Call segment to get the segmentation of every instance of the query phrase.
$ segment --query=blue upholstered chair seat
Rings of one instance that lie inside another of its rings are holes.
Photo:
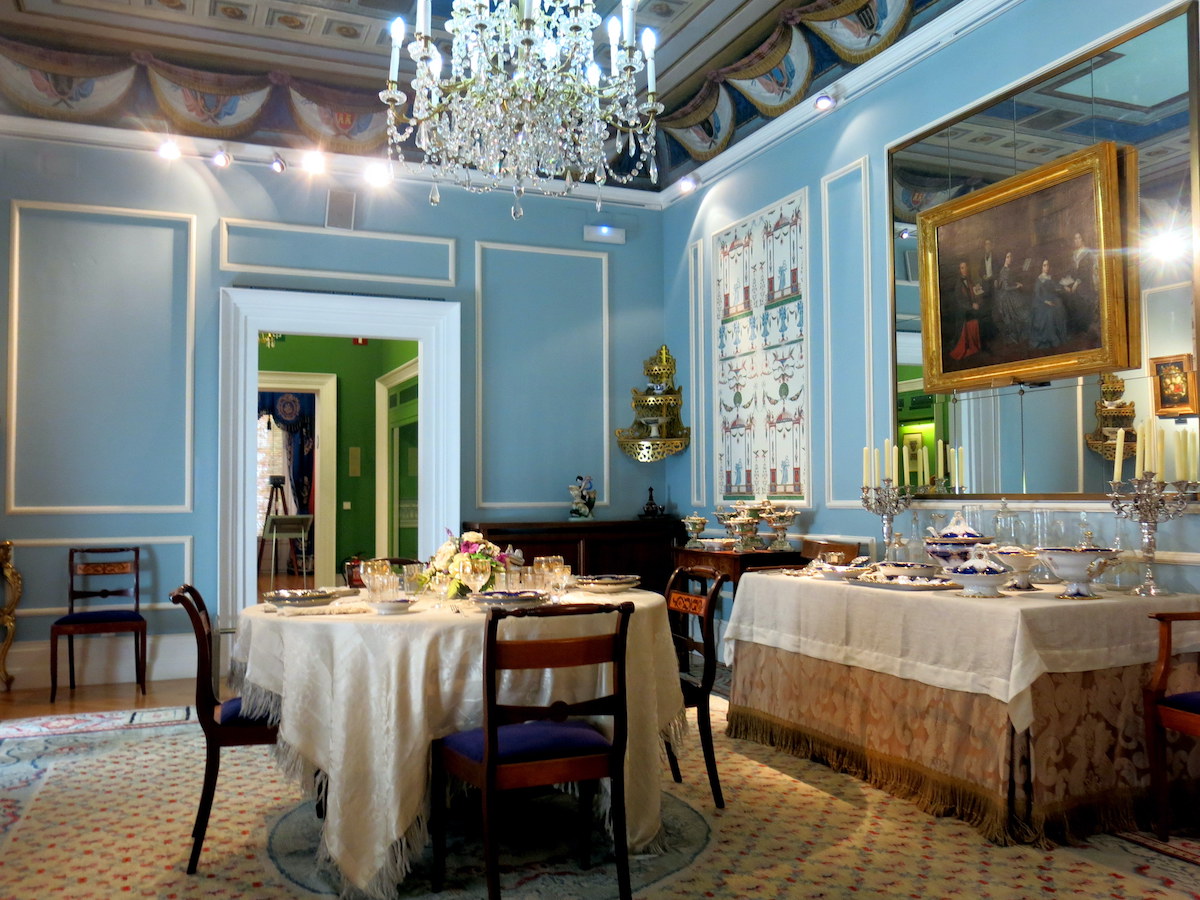
[[[93,610],[82,612],[74,613],[61,617],[55,621],[54,625],[83,625],[100,623],[139,622],[144,620],[143,616],[132,610]]]
[[[506,763],[581,755],[597,752],[609,752],[612,744],[598,731],[586,722],[578,721],[555,722],[540,721],[499,726],[498,731],[499,762]],[[446,747],[462,756],[477,762],[482,761],[485,737],[482,727],[446,736],[443,742]]]
[[[1169,695],[1160,702],[1160,706],[1189,713],[1200,714],[1200,691],[1195,692],[1191,692]]]
[[[235,697],[221,703],[218,709],[217,718],[221,725],[233,727],[267,727],[270,723],[266,717],[250,718],[242,715],[242,697]]]

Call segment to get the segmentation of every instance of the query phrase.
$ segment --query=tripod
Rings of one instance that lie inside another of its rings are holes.
[[[260,535],[258,545],[258,558],[257,565],[260,572],[263,553],[266,541],[265,524],[273,514],[288,515],[288,509],[284,486],[285,478],[281,475],[269,476],[270,490],[264,518],[264,533]],[[300,571],[296,558],[294,544],[289,540],[290,561],[295,572]],[[274,553],[273,551],[272,574],[272,580],[274,577]],[[276,500],[280,504],[276,508]]]

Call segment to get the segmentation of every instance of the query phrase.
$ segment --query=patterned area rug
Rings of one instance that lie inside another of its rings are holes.
[[[118,712],[81,713],[8,720],[0,720],[0,739],[28,737],[72,733],[85,733],[132,727],[141,728],[195,721],[193,707],[183,706]]]
[[[697,745],[682,747],[684,784],[674,785],[664,771],[666,821],[674,856],[634,860],[636,895],[645,898],[791,898],[912,897],[1027,898],[1060,895],[1112,898],[1200,898],[1200,868],[1183,857],[1200,849],[1196,842],[1171,839],[1169,856],[1141,842],[1106,835],[1081,848],[996,847],[986,842],[969,826],[955,819],[937,819],[856,779],[760,745],[724,737],[725,701],[714,701],[714,729],[727,809],[714,811]],[[33,900],[54,896],[103,900],[123,896],[265,900],[330,896],[337,887],[315,862],[319,826],[309,805],[277,771],[267,748],[236,748],[223,753],[221,782],[198,875],[184,874],[203,767],[203,741],[196,723],[146,724],[38,735],[0,740],[0,899]],[[538,848],[509,843],[504,876],[505,897],[517,900],[554,896],[558,900],[595,900],[616,896],[612,870],[596,841],[594,868],[580,875],[570,855],[522,866]],[[464,827],[449,866],[445,900],[484,897],[475,833]],[[552,803],[535,814],[553,832],[573,807]],[[400,898],[431,896],[422,869],[400,887]]]

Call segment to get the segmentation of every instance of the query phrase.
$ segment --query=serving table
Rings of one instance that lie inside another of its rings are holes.
[[[324,780],[326,803],[322,847],[353,886],[377,897],[390,897],[427,842],[429,752],[433,739],[482,724],[482,664],[485,616],[473,610],[462,614],[421,601],[409,612],[397,615],[354,614],[286,615],[258,606],[242,610],[231,658],[231,682],[241,693],[247,715],[266,714],[279,724],[278,761],[311,792],[318,777]],[[657,850],[660,838],[660,739],[683,728],[683,704],[663,595],[644,590],[605,593],[567,592],[567,602],[634,602],[627,651],[629,733],[626,761],[627,832],[631,853]],[[522,620],[522,627],[533,629],[565,627],[542,620]],[[550,694],[558,674],[529,688]]]
[[[681,547],[676,546],[672,551],[675,566],[705,566],[727,576],[732,584],[736,585],[748,568],[779,566],[802,566],[811,560],[800,551],[795,550],[783,551],[757,550],[746,551],[726,550],[715,550]]]
[[[1200,609],[1200,595],[1145,598],[1118,594],[1087,600],[1058,600],[1054,586],[993,599],[961,597],[956,591],[899,590],[835,580],[770,573],[743,575],[723,641],[724,661],[734,666],[728,734],[772,744],[862,777],[936,815],[951,814],[973,823],[990,841],[1047,843],[1103,830],[1134,827],[1135,803],[1147,790],[1141,693],[1157,653],[1157,631],[1150,612]],[[1171,690],[1196,690],[1200,626],[1176,629],[1177,668]],[[1173,778],[1200,772],[1200,746],[1182,741],[1172,745]]]

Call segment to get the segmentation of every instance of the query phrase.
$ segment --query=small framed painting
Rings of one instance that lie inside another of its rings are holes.
[[[1150,358],[1148,362],[1153,378],[1154,413],[1159,417],[1174,417],[1200,415],[1200,404],[1197,397],[1197,382],[1191,354],[1180,354],[1173,356]]]

